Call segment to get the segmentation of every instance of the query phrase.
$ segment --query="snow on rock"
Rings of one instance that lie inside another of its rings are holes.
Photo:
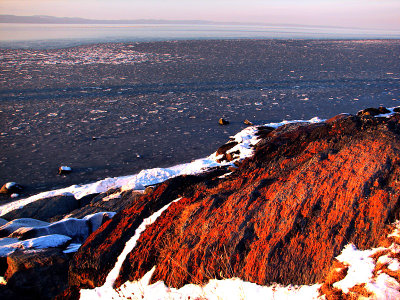
[[[90,223],[91,231],[95,231],[96,230],[103,224],[105,219],[107,220],[113,218],[116,213],[114,212],[100,212],[98,213],[97,213],[85,216],[83,219],[88,221]]]
[[[82,244],[78,243],[71,243],[63,252],[67,254],[70,253],[74,253],[78,251]]]
[[[0,227],[0,234],[4,236],[5,235],[9,235],[20,228],[33,228],[46,226],[50,225],[50,223],[30,218],[20,218],[22,219],[18,219],[11,221]]]
[[[357,287],[363,287],[369,298],[376,299],[400,299],[400,283],[397,278],[400,278],[400,264],[397,258],[400,252],[400,246],[393,237],[397,238],[400,231],[400,222],[396,221],[393,225],[395,226],[394,230],[387,236],[388,241],[393,243],[388,247],[383,247],[365,250],[359,250],[354,245],[350,244],[345,247],[342,252],[336,259],[348,267],[346,276],[340,281],[333,283],[333,287],[339,289],[345,294],[350,297],[359,296],[356,289],[351,289]]]
[[[21,191],[23,189],[22,186],[21,186],[15,182],[6,182],[0,189],[0,193],[4,193],[5,194],[9,193],[13,193]]]
[[[61,220],[50,224],[50,223],[28,218],[22,219],[17,219],[7,223],[0,227],[0,232],[4,235],[12,237],[0,239],[0,257],[8,256],[18,248],[22,249],[39,248],[56,247],[72,240],[76,244],[71,244],[66,253],[76,252],[79,248],[82,242],[84,242],[91,232],[98,229],[105,220],[112,218],[116,214],[113,212],[100,212],[87,216],[82,219],[70,218]],[[26,240],[21,242],[18,238]]]
[[[349,244],[343,249],[341,254],[336,258],[341,262],[349,266],[346,277],[340,281],[333,284],[333,286],[342,290],[343,292],[348,293],[349,289],[353,287],[358,284],[369,282],[373,275],[372,273],[375,267],[375,264],[372,258],[370,257],[374,251],[370,250],[366,250],[362,251],[357,249],[353,244]]]
[[[155,268],[152,268],[140,281],[128,282],[123,285],[118,289],[116,294],[113,299],[127,299],[128,297],[140,299],[231,299],[236,300],[249,299],[322,299],[319,295],[318,289],[321,285],[303,286],[284,286],[276,284],[269,286],[262,286],[236,278],[220,280],[211,280],[204,286],[190,284],[186,285],[179,289],[169,288],[161,281],[148,285]],[[104,295],[99,295],[101,300]]]
[[[89,228],[88,220],[84,219],[68,218],[69,219],[64,219],[53,223],[47,226],[33,228],[24,232],[22,238],[28,238],[39,237],[47,235],[55,235],[53,234],[63,235],[67,236],[71,238],[75,241],[83,242],[87,238],[91,232]]]
[[[5,245],[0,247],[0,257],[4,257],[9,255],[18,249],[26,250],[29,249],[40,249],[58,247],[62,247],[66,245],[71,239],[70,237],[63,235],[55,234],[51,234],[53,235],[48,235],[22,241],[20,241],[10,244]]]
[[[0,238],[0,247],[6,246],[17,242],[20,241],[16,238],[11,238],[5,237],[7,238]]]
[[[72,168],[68,166],[63,166],[59,167],[59,172],[58,170],[59,175],[63,175],[68,174],[72,172]]]

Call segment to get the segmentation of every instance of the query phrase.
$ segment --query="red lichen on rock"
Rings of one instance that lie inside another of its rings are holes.
[[[125,261],[116,284],[117,286],[128,280],[137,280],[156,265],[151,281],[163,280],[169,286],[179,287],[187,283],[203,283],[212,278],[238,277],[262,285],[273,282],[285,284],[308,284],[323,281],[334,259],[347,243],[354,243],[360,250],[376,245],[388,221],[398,216],[400,184],[400,145],[398,116],[387,119],[364,116],[341,116],[326,123],[309,125],[297,124],[284,126],[265,134],[257,147],[253,157],[245,160],[235,172],[226,178],[209,184],[194,181],[185,187],[184,198],[170,206],[140,237],[137,244]],[[143,202],[164,202],[164,191],[159,188],[115,217],[88,240],[76,256],[74,266],[99,251],[106,252],[120,242],[117,238],[129,231],[131,236],[144,209]],[[112,264],[111,256],[102,256],[100,264]],[[74,271],[77,277],[77,270],[85,272],[86,265]],[[165,183],[162,189],[168,189],[170,183]],[[113,252],[114,256],[122,250],[118,245],[118,251]]]

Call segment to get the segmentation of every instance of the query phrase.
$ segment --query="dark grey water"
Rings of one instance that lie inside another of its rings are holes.
[[[210,39],[371,39],[400,38],[400,31],[393,31],[355,28],[296,26],[228,25],[148,24],[117,24],[113,25],[89,24],[4,24],[0,25],[0,47],[5,48],[60,48],[94,43],[117,42],[133,42],[179,40]]]
[[[363,108],[373,106],[400,106],[400,40],[345,41],[325,40],[244,40],[208,41],[196,40],[189,41],[99,44],[60,49],[0,49],[0,182],[16,181],[28,187],[31,192],[97,180],[110,176],[133,174],[145,168],[169,166],[211,154],[232,135],[245,127],[243,120],[248,119],[258,124],[286,119],[309,119],[315,116],[328,118],[342,112],[354,113]],[[57,168],[61,165],[69,165],[75,170],[69,177],[57,176]],[[223,127],[216,124],[220,116],[228,119],[232,124]]]

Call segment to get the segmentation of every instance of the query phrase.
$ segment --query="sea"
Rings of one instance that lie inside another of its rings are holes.
[[[257,125],[286,120],[307,120],[317,116],[324,120],[342,112],[355,113],[362,108],[379,106],[394,107],[400,105],[400,31],[365,30],[352,28],[326,27],[240,25],[122,24],[103,25],[71,24],[0,24],[0,186],[7,182],[17,182],[25,187],[21,198],[44,191],[97,181],[107,178],[136,174],[146,169],[170,167],[210,155],[237,133],[248,126],[243,121],[247,119]],[[65,176],[57,175],[60,166],[70,166],[74,172]],[[221,126],[217,123],[220,118],[228,119],[229,125]]]
[[[400,30],[365,29],[357,28],[286,25],[229,25],[181,24],[24,24],[2,23],[0,27],[0,48],[58,48],[97,43],[162,41],[177,40],[212,39],[327,39],[395,39],[400,38]]]

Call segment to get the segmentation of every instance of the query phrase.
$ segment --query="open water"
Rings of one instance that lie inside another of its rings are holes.
[[[360,108],[382,106],[392,107],[400,105],[400,40],[284,40],[280,39],[262,40],[245,39],[219,40],[196,40],[86,44],[74,39],[80,46],[60,47],[33,47],[34,42],[25,40],[29,48],[0,49],[0,183],[14,181],[26,186],[26,194],[117,176],[132,174],[153,167],[167,167],[209,155],[245,126],[242,122],[247,119],[257,124],[297,119],[309,119],[315,116],[328,118],[342,112],[356,113]],[[57,168],[62,165],[72,166],[73,173],[67,176],[57,176]],[[220,126],[217,122],[221,116],[231,121],[228,126]]]
[[[208,39],[387,39],[400,38],[400,30],[387,30],[333,27],[301,26],[289,25],[285,26],[249,25],[202,25],[198,24],[192,25],[170,24],[53,24],[0,24],[0,47],[5,48],[60,48],[86,44],[112,42],[133,42],[179,40]]]

